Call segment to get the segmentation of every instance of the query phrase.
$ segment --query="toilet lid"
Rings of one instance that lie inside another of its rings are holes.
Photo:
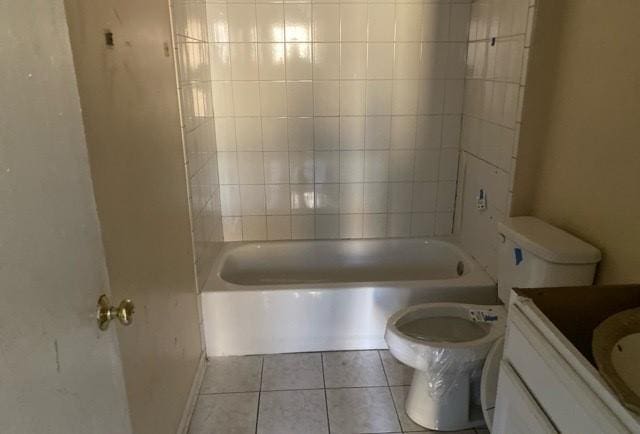
[[[486,425],[490,431],[492,427],[497,388],[500,363],[502,358],[505,338],[501,337],[496,340],[488,354],[482,371],[480,391],[481,393],[481,405]]]

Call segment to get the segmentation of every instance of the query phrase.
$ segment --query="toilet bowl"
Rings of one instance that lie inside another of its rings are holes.
[[[453,303],[429,303],[409,307],[396,313],[388,320],[385,338],[392,354],[401,362],[415,369],[412,382],[405,406],[407,415],[420,425],[435,430],[458,430],[485,425],[491,429],[499,368],[502,352],[506,313],[505,306],[490,306]],[[534,288],[590,285],[593,281],[596,265],[602,257],[599,250],[574,236],[533,217],[512,217],[497,225],[499,235],[497,289],[499,299],[508,307],[512,288]]]
[[[504,335],[506,312],[505,307],[454,303],[428,303],[412,306],[397,312],[388,320],[385,338],[392,355],[401,362],[415,369],[405,406],[408,416],[418,424],[431,429],[444,430],[458,430],[485,425],[481,403],[481,374],[486,357],[496,341]],[[493,374],[486,377],[494,378]]]

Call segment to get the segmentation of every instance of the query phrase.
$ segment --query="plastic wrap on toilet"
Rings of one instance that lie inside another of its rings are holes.
[[[423,343],[417,344],[401,338],[388,330],[386,338],[393,356],[402,362],[426,374],[420,377],[430,397],[439,398],[447,394],[450,390],[468,386],[471,378],[480,375],[485,354],[479,356],[478,351],[470,351],[462,345],[458,348],[449,346],[433,347]]]

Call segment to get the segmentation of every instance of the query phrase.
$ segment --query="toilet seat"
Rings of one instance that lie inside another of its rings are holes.
[[[405,364],[419,370],[433,370],[436,365],[446,364],[448,368],[458,365],[462,368],[483,360],[495,340],[504,334],[506,311],[502,305],[482,305],[455,303],[426,303],[408,307],[395,313],[388,321],[385,338],[393,356]],[[483,328],[485,332],[479,337],[469,328],[469,339],[455,340],[447,340],[446,336],[439,339],[431,333],[431,338],[417,338],[403,330],[403,326],[417,319],[448,319],[449,318],[464,321]]]

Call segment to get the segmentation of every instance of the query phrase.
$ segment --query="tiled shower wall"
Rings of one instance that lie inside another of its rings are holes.
[[[177,61],[179,95],[181,111],[186,170],[188,182],[194,256],[198,287],[203,287],[215,256],[223,240],[218,177],[218,168],[209,49],[208,41],[206,7],[204,2],[176,0],[171,6],[173,11],[174,41]]]
[[[347,238],[412,236],[450,233],[453,219],[470,10],[469,2],[380,1],[376,2],[247,2],[207,2],[207,9],[221,201],[225,241],[260,239]]]
[[[465,247],[486,269],[492,276],[496,277],[496,263],[498,244],[497,223],[510,215],[512,177],[517,164],[519,134],[529,52],[531,44],[535,12],[535,0],[477,0],[472,3],[465,83],[463,127],[461,143],[462,149],[456,218],[456,231]],[[482,192],[486,201],[486,209],[478,209],[478,198]]]

